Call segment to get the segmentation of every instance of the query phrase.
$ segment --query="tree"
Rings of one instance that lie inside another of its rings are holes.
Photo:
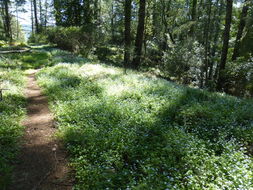
[[[215,9],[215,11],[213,15],[213,19],[211,20],[215,21],[213,23],[213,37],[212,42],[213,40],[213,45],[211,49],[211,60],[209,69],[209,73],[208,80],[211,81],[215,78],[216,80],[218,69],[218,67],[217,66],[215,70],[214,72],[214,67],[215,63],[217,65],[217,61],[213,61],[216,59],[216,55],[218,50],[219,43],[219,39],[221,35],[220,33],[221,29],[221,18],[223,11],[224,5],[224,1],[222,0],[216,0]]]
[[[241,15],[240,22],[238,26],[238,30],[235,43],[232,58],[233,61],[236,60],[239,55],[240,42],[242,37],[243,31],[245,27],[246,23],[246,19],[249,7],[248,4],[248,0],[245,0],[244,5],[242,9]]]
[[[136,37],[135,42],[135,48],[134,57],[131,66],[132,68],[137,69],[140,67],[140,64],[142,52],[143,41],[145,25],[146,5],[146,0],[140,0],[139,12],[138,19],[138,24]]]
[[[223,37],[223,45],[222,50],[220,63],[219,68],[219,76],[217,82],[217,90],[221,91],[224,86],[223,81],[224,83],[225,78],[224,76],[224,72],[226,65],[228,51],[229,45],[230,32],[232,16],[233,0],[227,0],[226,9],[226,14],[225,27]]]
[[[33,8],[34,14],[35,28],[36,33],[40,33],[40,30],[38,18],[37,4],[37,0],[33,0],[33,5],[34,7]]]
[[[197,16],[197,0],[192,0],[191,16],[191,20],[194,22],[196,22]],[[190,32],[190,33],[193,37],[194,33],[194,25],[196,24],[192,25]]]
[[[9,8],[10,0],[4,0],[4,24],[5,28],[4,26],[6,37],[7,39],[11,41],[13,40],[12,36],[11,21],[11,17]]]
[[[91,4],[90,0],[86,0],[86,2],[85,0],[83,4],[84,8],[83,6],[84,12],[84,23],[85,25],[89,25],[93,22],[92,21],[91,6],[90,8]]]
[[[130,57],[131,41],[131,5],[132,1],[130,0],[125,0],[125,7],[124,5],[125,9],[125,47],[124,60],[125,68],[129,65],[130,61]]]

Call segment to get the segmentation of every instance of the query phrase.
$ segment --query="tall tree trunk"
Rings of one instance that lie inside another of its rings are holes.
[[[19,31],[20,33],[19,26],[19,20],[18,7],[17,3],[16,3],[15,7],[16,11],[15,9],[16,13],[16,26],[17,30],[16,37],[18,41],[19,38]]]
[[[217,83],[217,90],[220,91],[223,89],[224,85],[224,83],[223,83],[225,79],[224,72],[226,64],[227,58],[227,56],[229,45],[230,32],[232,16],[233,0],[227,0],[226,11],[226,15],[225,26],[223,38],[223,45],[222,50],[220,63],[219,68],[219,75]]]
[[[208,11],[208,17],[206,25],[206,29],[204,39],[205,37],[205,54],[204,65],[205,79],[206,84],[208,80],[208,70],[210,67],[210,27],[211,21],[212,5],[212,0],[209,0]],[[202,86],[203,88],[203,85]]]
[[[164,27],[163,36],[164,39],[163,40],[162,48],[165,52],[168,48],[168,39],[167,34],[169,34],[170,39],[173,44],[175,44],[175,42],[172,34],[169,29],[168,24],[168,17],[167,15],[170,10],[171,2],[171,0],[167,1],[169,0],[162,0],[161,3],[162,4],[161,17],[162,23]]]
[[[5,22],[5,30],[6,36],[8,40],[12,41],[12,35],[11,22],[11,18],[9,10],[9,5],[10,1],[8,0],[4,0],[4,4],[5,16],[4,15],[5,19],[4,18]]]
[[[40,20],[39,18],[40,22],[41,26],[43,23],[43,18],[42,14],[43,16],[42,4],[41,0],[39,0],[39,16]]]
[[[36,33],[39,33],[40,31],[38,19],[37,8],[37,0],[33,0],[34,12],[35,25],[35,29]]]
[[[144,33],[145,25],[146,6],[146,0],[140,0],[139,14],[138,17],[138,24],[136,38],[135,43],[135,47],[134,58],[131,65],[133,67],[131,68],[137,69],[139,68],[142,54],[142,49]]]
[[[197,0],[192,0],[191,16],[191,21],[195,22],[197,18]],[[190,30],[190,34],[193,38],[194,34],[195,30],[194,32],[195,24],[191,26]]]
[[[240,41],[242,37],[243,31],[245,27],[246,23],[245,19],[246,19],[249,7],[248,4],[248,0],[245,0],[244,5],[242,9],[240,21],[238,28],[238,30],[235,43],[234,49],[232,57],[233,62],[235,60],[236,60],[239,55]]]
[[[44,19],[44,23],[45,31],[47,29],[48,17],[48,0],[45,0],[45,12]]]
[[[112,34],[111,38],[112,36],[112,41],[114,41],[115,33],[114,19],[115,17],[114,8],[114,4],[112,1],[111,8],[111,36]],[[126,22],[126,17],[125,20]]]
[[[126,69],[129,65],[130,61],[130,57],[131,41],[131,8],[132,0],[125,0],[125,7],[124,5],[125,11],[125,44],[124,61],[124,66]]]
[[[31,0],[31,16],[32,30],[32,34],[34,34],[34,19],[33,12],[34,14],[33,9],[33,0]]]
[[[194,22],[196,20],[196,16],[197,6],[197,0],[192,0],[192,5],[191,14],[191,18]]]
[[[220,2],[220,0],[216,0],[216,5],[215,3],[216,10],[213,15],[213,26],[212,24],[213,31],[214,37],[213,35],[213,40],[212,40],[214,43],[211,50],[211,54],[212,62],[210,62],[210,67],[208,76],[208,80],[212,80],[214,77],[214,72],[213,74],[214,66],[214,59],[216,52],[218,48],[218,41],[220,34],[221,29],[220,26],[221,19],[220,19],[222,14],[223,6],[224,6],[223,1]],[[219,4],[219,2],[220,3],[220,7]]]

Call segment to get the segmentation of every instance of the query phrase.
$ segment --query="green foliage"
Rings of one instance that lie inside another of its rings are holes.
[[[87,57],[87,56],[91,50],[93,42],[93,37],[85,33],[85,31],[80,27],[71,27],[65,28],[61,27],[58,27],[50,29],[47,32],[49,42],[50,42],[57,45],[58,47],[62,49],[71,51],[76,53],[81,54]]]
[[[33,50],[32,52],[28,52],[20,54],[9,54],[5,55],[0,63],[0,66],[6,68],[18,68],[23,70],[28,69],[39,68],[43,66],[49,66],[47,65],[51,64],[51,54],[48,52],[39,51]]]
[[[41,33],[37,34],[33,34],[30,36],[29,37],[28,42],[30,43],[39,45],[40,44],[47,44],[48,42],[47,35],[44,33]]]
[[[173,47],[166,52],[164,53],[163,60],[163,64],[160,65],[160,67],[163,72],[166,75],[170,77],[174,77],[178,81],[186,84],[190,84],[199,85],[201,78],[201,68],[203,64],[203,59],[204,49],[202,45],[197,42],[193,42],[190,40],[191,41],[186,41]]]
[[[234,62],[229,62],[226,71],[226,81],[224,81],[228,93],[233,94],[237,96],[244,97],[253,97],[253,59],[251,58],[247,60],[244,59],[246,58],[241,58]]]
[[[104,62],[105,62],[119,66],[122,66],[122,64],[124,57],[124,51],[118,47],[100,46],[101,47],[97,47],[95,52],[94,52],[97,56],[98,59]]]
[[[253,185],[253,160],[245,154],[246,150],[241,144],[253,143],[253,111],[252,102],[224,95],[182,87],[160,79],[144,77],[144,75],[131,72],[127,75],[123,75],[123,70],[102,65],[92,64],[79,65],[60,64],[50,68],[46,68],[40,71],[37,76],[39,82],[50,99],[50,104],[55,114],[60,131],[59,136],[64,139],[67,148],[72,155],[71,163],[76,172],[77,184],[75,189],[184,189],[251,189]]]
[[[7,42],[3,40],[0,40],[0,47],[2,47],[8,44],[7,43]]]
[[[20,124],[21,119],[23,119],[25,112],[24,105],[25,107],[25,99],[23,94],[24,80],[24,74],[17,70],[9,70],[1,68],[0,75],[0,80],[1,88],[8,88],[8,90],[3,92],[3,101],[0,102],[0,189],[5,189],[10,182],[11,181],[12,163],[15,158],[18,149],[17,148],[18,140],[22,134],[23,128]]]

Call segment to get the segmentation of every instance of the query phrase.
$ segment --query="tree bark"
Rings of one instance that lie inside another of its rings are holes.
[[[248,11],[249,7],[248,4],[248,0],[245,0],[244,5],[242,9],[240,21],[238,28],[238,30],[235,43],[234,49],[232,57],[233,62],[235,60],[236,60],[239,55],[240,41],[242,37],[243,31],[245,27],[246,23],[245,19],[247,16]]]
[[[42,14],[43,16],[42,4],[41,0],[39,0],[39,19],[42,26],[43,22],[43,17]]]
[[[37,8],[37,0],[33,0],[34,12],[35,25],[35,29],[36,33],[39,33],[40,31],[38,19]]]
[[[172,34],[169,29],[168,24],[168,12],[170,11],[171,1],[172,0],[167,1],[163,0],[161,2],[162,6],[161,15],[162,24],[164,25],[163,39],[163,43],[162,47],[163,51],[166,51],[168,48],[168,43],[167,32],[169,35],[170,39],[173,44],[175,44],[175,42]]]
[[[126,69],[129,65],[130,61],[130,57],[131,41],[131,8],[132,8],[131,6],[132,0],[125,0],[125,7],[124,5],[125,9],[125,44],[124,61],[124,66]]]
[[[19,26],[19,20],[18,7],[17,3],[16,3],[15,7],[16,11],[15,9],[16,13],[16,26],[17,30],[16,37],[18,41],[19,38],[19,31],[20,33]]]
[[[208,11],[207,10],[208,17],[206,25],[204,34],[205,42],[204,41],[205,47],[204,64],[205,80],[206,84],[208,81],[208,70],[210,67],[210,42],[211,44],[210,39],[210,26],[211,22],[212,6],[212,0],[209,0]],[[204,82],[203,80],[202,84],[203,82]],[[203,88],[203,84],[202,85]]]
[[[48,0],[45,0],[45,12],[44,19],[44,23],[45,31],[47,29],[48,15]]]
[[[33,9],[33,0],[31,0],[31,16],[32,30],[32,34],[34,34],[34,22]]]
[[[191,14],[191,18],[194,22],[196,20],[196,16],[197,6],[197,0],[192,0],[192,5]]]
[[[191,21],[195,22],[197,18],[197,0],[192,0],[191,16]],[[191,25],[190,34],[193,38],[195,30],[194,31],[195,25],[195,23],[192,27]]]
[[[9,10],[9,5],[10,1],[8,0],[4,0],[4,6],[5,14],[4,19],[5,17],[4,21],[5,19],[5,28],[6,38],[11,41],[12,41],[12,37],[11,22],[11,18]]]
[[[112,1],[111,8],[111,33],[112,41],[114,41],[115,33],[115,27],[114,24],[115,26],[114,20],[115,16],[114,9],[114,4]]]
[[[212,60],[215,60],[214,59],[215,55],[218,48],[218,42],[220,34],[221,29],[220,26],[221,19],[220,19],[222,14],[223,6],[223,1],[217,0],[216,1],[216,5],[215,3],[216,8],[214,13],[213,15],[213,19],[211,20],[215,20],[213,22],[213,27],[212,25],[213,31],[213,35],[214,35],[212,40],[214,43],[211,50],[211,56]],[[214,61],[213,61],[211,63],[210,61],[210,67],[209,71],[208,78],[209,81],[215,78],[214,73]],[[219,4],[220,3],[220,6]]]
[[[225,79],[224,72],[226,66],[227,56],[229,46],[230,30],[231,26],[232,14],[233,0],[227,0],[226,10],[226,14],[225,27],[223,37],[223,45],[222,50],[220,63],[219,68],[219,75],[217,83],[217,90],[220,91],[223,89],[224,85],[224,83],[223,83]]]
[[[133,69],[138,69],[140,66],[141,59],[142,53],[142,49],[144,33],[145,25],[146,6],[146,0],[140,0],[139,14],[138,17],[138,24],[136,38],[135,43],[135,47],[134,58],[131,65]]]

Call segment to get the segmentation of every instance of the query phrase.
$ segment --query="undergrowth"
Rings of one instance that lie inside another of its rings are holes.
[[[199,190],[206,189],[253,189],[253,162],[248,149],[253,144],[253,100],[245,100],[222,94],[203,91],[179,86],[161,79],[147,77],[131,71],[126,76],[121,69],[97,64],[59,64],[53,67],[41,69],[37,76],[39,83],[49,97],[51,107],[54,112],[60,130],[59,135],[64,141],[71,155],[71,164],[76,172],[77,185],[76,183],[75,190],[92,189],[193,189]]]
[[[0,103],[0,189],[5,189],[11,181],[12,165],[18,150],[19,137],[21,137],[23,130],[23,128],[20,123],[24,117],[25,113],[25,99],[23,91],[25,80],[24,74],[19,70],[15,70],[5,69],[1,68],[0,73],[0,88],[4,88],[8,90],[3,91],[3,99]]]

